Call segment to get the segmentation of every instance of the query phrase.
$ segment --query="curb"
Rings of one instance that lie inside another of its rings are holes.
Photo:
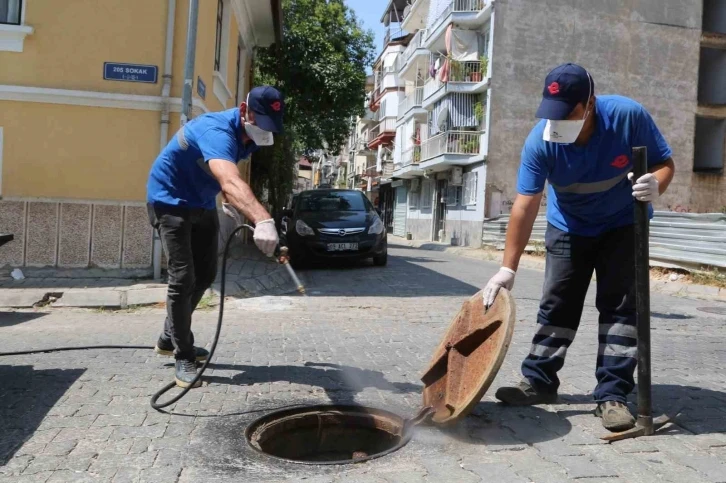
[[[726,302],[726,288],[722,288],[700,285],[651,279],[651,291],[677,297],[702,300]],[[503,252],[479,248],[459,247],[433,242],[421,242],[389,236],[389,244],[403,246],[430,251],[435,251],[478,260],[501,263]],[[520,267],[538,270],[544,270],[546,261],[530,255],[524,254],[520,262]]]
[[[69,289],[37,288],[0,289],[0,307],[7,308],[34,308],[48,306],[55,308],[119,308],[123,309],[135,306],[152,305],[165,302],[167,289],[166,284],[153,286],[137,287],[114,287],[85,289],[73,288]]]

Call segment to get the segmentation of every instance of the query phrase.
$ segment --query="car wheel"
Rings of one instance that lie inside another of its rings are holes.
[[[384,252],[381,256],[376,256],[373,258],[373,262],[375,266],[386,266],[387,264],[387,252]]]

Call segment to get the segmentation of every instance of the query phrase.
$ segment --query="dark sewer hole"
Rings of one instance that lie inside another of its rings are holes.
[[[410,433],[404,434],[405,420],[396,414],[379,409],[359,406],[328,405],[304,407],[273,412],[258,419],[248,426],[245,432],[245,436],[250,446],[257,451],[270,456],[295,463],[319,465],[344,464],[363,462],[389,454],[403,447],[410,439]]]
[[[711,313],[719,315],[726,315],[726,307],[698,307],[697,310],[708,313]]]

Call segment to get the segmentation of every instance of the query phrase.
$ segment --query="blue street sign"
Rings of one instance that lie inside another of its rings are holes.
[[[206,93],[206,86],[202,80],[198,75],[197,84],[197,92],[199,96],[203,99],[205,99]]]
[[[104,80],[110,80],[134,82],[149,83],[156,83],[158,76],[158,67],[153,65],[146,65],[122,63],[104,62]]]

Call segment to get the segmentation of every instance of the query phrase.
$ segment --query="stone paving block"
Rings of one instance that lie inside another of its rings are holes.
[[[140,438],[162,438],[166,428],[165,425],[154,425],[152,426],[115,426],[110,438],[113,439]]]
[[[129,427],[134,426],[141,426],[148,415],[145,413],[134,413],[136,414],[114,415],[99,415],[96,420],[92,423],[91,427],[121,426]]]
[[[92,459],[88,457],[80,458],[57,456],[52,456],[40,455],[35,457],[23,471],[22,475],[31,475],[37,473],[48,471],[62,470],[79,471],[86,471],[91,464]]]
[[[53,471],[45,471],[43,472],[35,473],[31,475],[26,475],[6,476],[0,475],[0,483],[43,483],[47,481],[53,473]]]
[[[157,455],[157,452],[145,452],[147,453],[122,455],[110,453],[101,453],[93,462],[88,471],[95,472],[102,471],[106,469],[114,469],[128,467],[141,468],[139,469],[149,468],[152,466]]]
[[[50,443],[45,446],[42,452],[42,454],[48,455],[63,456],[67,455],[76,447],[77,441],[69,440],[55,443]]]
[[[171,467],[156,467],[154,468],[146,468],[141,471],[139,479],[139,483],[176,482],[181,472],[181,468]]]
[[[482,481],[495,481],[499,483],[529,483],[529,479],[516,474],[512,469],[511,465],[504,463],[483,463],[481,464],[464,464],[463,468],[479,476]]]
[[[452,455],[448,457],[443,456],[428,457],[420,461],[427,471],[427,477],[434,481],[455,481],[459,483],[479,483],[479,477],[469,471],[462,468],[458,462],[456,457]]]
[[[140,475],[142,470],[138,468],[119,468],[116,472],[112,480],[112,483],[139,483]]]
[[[565,468],[569,477],[574,479],[585,478],[594,478],[619,477],[618,473],[615,471],[605,469],[594,463],[590,457],[586,456],[558,456],[556,462]]]

